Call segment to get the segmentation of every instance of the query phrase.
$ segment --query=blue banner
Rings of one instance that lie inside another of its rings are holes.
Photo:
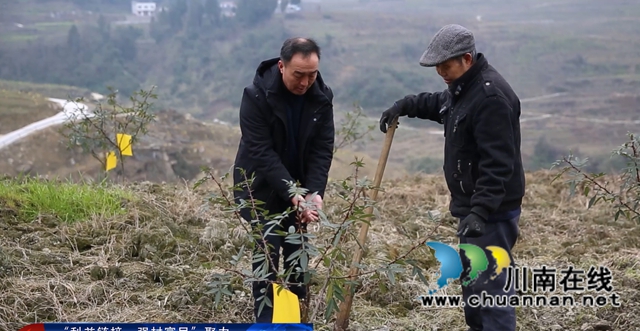
[[[313,324],[294,323],[288,324],[262,324],[258,323],[248,324],[218,323],[38,323],[25,326],[19,331],[270,331],[274,330],[283,331],[313,331]]]

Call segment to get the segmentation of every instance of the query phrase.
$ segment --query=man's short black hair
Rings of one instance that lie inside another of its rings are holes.
[[[301,38],[297,37],[287,39],[283,44],[281,49],[280,56],[281,60],[286,63],[290,62],[292,58],[295,54],[300,53],[306,57],[312,54],[312,53],[316,53],[319,60],[321,51],[316,41],[310,38]]]

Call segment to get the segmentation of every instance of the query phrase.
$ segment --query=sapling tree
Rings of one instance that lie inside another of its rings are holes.
[[[248,286],[253,282],[265,282],[269,284],[278,284],[284,288],[294,285],[307,286],[307,298],[302,298],[301,314],[303,322],[317,322],[321,315],[326,324],[337,315],[348,289],[355,292],[359,285],[359,278],[350,281],[351,257],[358,234],[358,225],[371,220],[377,212],[377,203],[369,198],[368,191],[376,189],[367,178],[360,178],[360,169],[365,165],[356,158],[352,165],[355,173],[345,179],[331,183],[325,195],[325,202],[331,196],[332,205],[318,210],[319,222],[309,225],[315,229],[309,232],[302,230],[295,231],[294,227],[278,230],[274,226],[286,216],[294,217],[301,212],[290,208],[283,213],[269,213],[264,207],[264,202],[251,197],[236,203],[232,192],[252,183],[254,177],[248,177],[243,170],[239,169],[245,180],[234,185],[224,185],[229,173],[217,178],[211,169],[204,169],[206,175],[194,185],[198,187],[208,181],[214,181],[217,191],[207,200],[233,216],[246,235],[245,245],[239,246],[227,265],[216,265],[225,272],[215,274],[209,285],[216,306],[233,295],[230,285],[239,279]],[[427,280],[419,264],[410,255],[426,243],[433,232],[405,252],[392,257],[387,261],[363,262],[358,265],[359,277],[372,276],[386,279],[393,285],[404,274],[409,273],[427,284]],[[298,268],[279,268],[274,280],[269,280],[269,273],[275,263],[270,259],[263,246],[259,245],[264,236],[274,234],[285,236],[285,241],[302,245],[290,258]],[[300,206],[312,208],[313,193],[290,182],[290,196],[312,194]],[[255,227],[241,217],[240,211],[245,208],[250,209]],[[258,300],[260,312],[266,305],[274,307],[264,292]],[[295,272],[305,272],[303,283],[296,283],[290,280]],[[258,262],[262,265],[254,271],[251,262]],[[432,217],[436,230],[440,223]],[[257,221],[261,216],[264,220],[261,226]],[[373,214],[367,211],[373,206]],[[385,287],[384,281],[378,286]],[[326,214],[327,207],[332,211]]]
[[[570,195],[580,194],[589,198],[587,205],[588,209],[600,202],[610,203],[615,210],[614,219],[616,221],[621,217],[640,223],[640,141],[637,134],[628,133],[626,142],[612,152],[612,156],[622,156],[626,161],[626,165],[614,176],[608,176],[604,173],[591,173],[584,170],[589,158],[582,159],[575,157],[572,153],[555,162],[553,167],[561,167],[560,173],[555,177],[554,181],[566,174],[569,178],[567,181],[570,186]]]
[[[353,253],[359,244],[358,235],[361,226],[369,223],[379,212],[376,201],[370,198],[372,190],[384,191],[382,187],[375,187],[369,179],[361,176],[361,170],[364,166],[363,160],[357,158],[351,164],[354,172],[345,179],[330,181],[324,196],[324,207],[318,211],[319,221],[308,226],[313,230],[306,231],[304,227],[296,231],[295,227],[280,230],[276,226],[285,216],[299,218],[301,211],[290,208],[281,213],[273,213],[265,209],[265,202],[257,199],[250,194],[248,199],[238,201],[234,199],[233,192],[244,187],[250,187],[255,177],[247,175],[244,169],[236,169],[243,177],[242,181],[233,185],[225,184],[230,175],[231,171],[217,178],[213,169],[207,168],[203,169],[205,176],[194,185],[198,187],[209,181],[215,182],[216,192],[211,194],[208,202],[229,214],[245,234],[244,244],[239,247],[226,265],[216,265],[222,271],[213,275],[209,287],[216,306],[233,297],[232,287],[240,282],[250,286],[254,282],[265,282],[270,285],[277,284],[286,289],[294,285],[307,287],[307,297],[301,300],[301,321],[317,323],[322,319],[326,323],[337,317],[349,290],[353,297],[364,277],[378,278],[380,290],[385,291],[386,281],[395,284],[406,273],[427,285],[427,280],[419,264],[411,255],[429,241],[441,223],[430,214],[428,216],[434,224],[434,230],[403,253],[396,251],[386,260],[374,260],[366,259],[355,266],[358,270],[356,278],[352,275]],[[336,140],[334,152],[364,138],[375,126],[362,126],[363,114],[359,106],[354,111],[348,113],[336,132]],[[294,267],[278,269],[275,277],[269,277],[274,264],[264,246],[260,245],[266,235],[283,235],[286,242],[300,245],[299,249],[289,257]],[[288,183],[290,197],[297,195],[309,197],[300,204],[300,208],[314,208],[312,202],[316,192],[311,192],[295,183]],[[258,299],[260,312],[267,306],[274,307],[264,291]],[[294,273],[304,272],[302,284],[292,281]],[[242,209],[249,209],[252,221],[245,220],[241,215]],[[343,330],[342,321],[335,321],[334,330]],[[255,262],[261,265],[254,271],[251,264]]]
[[[362,118],[366,116],[359,105],[354,105],[355,111],[350,111],[345,113],[345,117],[336,131],[337,140],[334,146],[334,154],[340,149],[351,145],[354,143],[363,139],[369,135],[371,131],[375,129],[375,125],[363,125]]]
[[[80,146],[83,153],[88,154],[98,161],[103,169],[108,171],[109,157],[116,158],[122,180],[125,176],[125,160],[123,156],[123,151],[128,150],[140,140],[141,136],[147,134],[149,123],[155,120],[155,116],[150,110],[152,104],[149,99],[156,99],[157,95],[153,93],[154,86],[148,91],[142,90],[134,92],[129,99],[131,105],[125,106],[117,101],[117,92],[110,88],[110,92],[106,98],[106,106],[99,102],[93,111],[79,106],[84,103],[84,98],[79,98],[71,102],[79,105],[72,110],[65,113],[66,121],[60,132],[67,140],[67,148],[72,149]],[[124,139],[119,137],[130,137],[130,139]]]

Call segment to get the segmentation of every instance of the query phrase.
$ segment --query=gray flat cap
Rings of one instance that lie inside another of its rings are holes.
[[[473,33],[471,31],[460,25],[454,24],[443,26],[434,36],[420,60],[420,65],[426,67],[432,67],[444,62],[454,57],[462,55],[466,53],[472,53],[475,49],[475,42]]]

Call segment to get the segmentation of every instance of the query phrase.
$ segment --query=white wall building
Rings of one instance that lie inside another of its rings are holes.
[[[235,2],[233,1],[223,1],[219,3],[219,4],[221,11],[221,15],[225,17],[235,17],[236,15],[237,6]]]
[[[154,2],[142,2],[132,1],[132,14],[143,17],[146,16],[152,16],[155,14],[156,10],[156,3]]]

